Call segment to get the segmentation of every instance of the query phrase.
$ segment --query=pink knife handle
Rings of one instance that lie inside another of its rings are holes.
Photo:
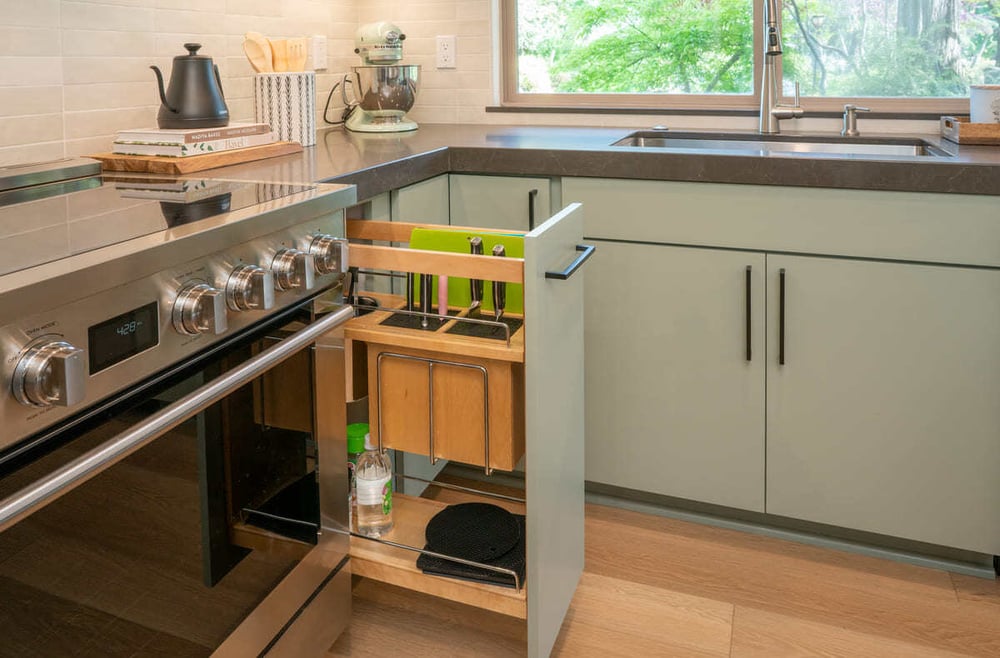
[[[446,316],[448,312],[448,277],[444,275],[438,276],[438,315]]]

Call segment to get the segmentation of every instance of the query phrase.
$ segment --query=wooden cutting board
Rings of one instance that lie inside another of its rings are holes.
[[[129,172],[180,175],[268,158],[298,153],[304,149],[299,142],[276,142],[271,144],[193,156],[181,157],[145,156],[107,153],[88,156],[100,161],[104,170]]]

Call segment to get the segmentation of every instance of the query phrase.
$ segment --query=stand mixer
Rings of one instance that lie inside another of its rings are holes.
[[[388,22],[382,21],[361,26],[356,33],[355,52],[360,55],[363,65],[352,67],[352,73],[347,76],[342,87],[345,105],[352,108],[345,124],[348,130],[359,132],[400,132],[416,130],[418,126],[415,122],[406,117],[406,112],[412,108],[418,88],[420,65],[398,65],[402,57],[402,43],[405,38],[398,27]],[[350,80],[356,99],[348,99],[346,88]]]

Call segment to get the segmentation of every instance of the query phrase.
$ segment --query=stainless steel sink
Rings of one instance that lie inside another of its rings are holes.
[[[720,133],[704,133],[647,131],[632,133],[611,145],[645,148],[698,150],[699,151],[731,151],[761,155],[798,153],[817,155],[858,156],[913,156],[950,157],[950,154],[922,140],[913,138],[848,138],[799,136],[763,135]]]

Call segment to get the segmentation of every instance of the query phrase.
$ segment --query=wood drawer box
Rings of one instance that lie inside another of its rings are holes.
[[[367,343],[370,423],[373,439],[380,439],[382,447],[429,456],[432,460],[443,459],[508,471],[513,470],[525,451],[523,364],[431,351],[405,348],[395,345]]]
[[[394,527],[383,540],[351,536],[351,561],[354,574],[527,620],[525,654],[531,658],[550,655],[583,568],[583,277],[573,275],[595,250],[582,244],[582,208],[571,205],[524,236],[524,258],[497,257],[386,246],[377,243],[408,243],[415,223],[348,220],[349,264],[363,272],[416,273],[460,279],[502,281],[523,286],[523,325],[507,338],[472,337],[447,332],[457,320],[433,316],[434,330],[404,320],[382,323],[402,306],[402,299],[365,291],[380,301],[381,309],[351,319],[344,327],[345,388],[357,400],[368,394],[369,423],[374,438],[382,431],[383,447],[497,469],[510,469],[525,458],[524,495],[502,496],[439,484],[426,499],[394,494]],[[526,562],[522,580],[513,572],[514,588],[426,574],[417,566],[418,554],[426,544],[425,525],[449,502],[493,502],[525,516]],[[464,301],[453,303],[450,312],[468,313]],[[482,233],[482,229],[451,228]]]

